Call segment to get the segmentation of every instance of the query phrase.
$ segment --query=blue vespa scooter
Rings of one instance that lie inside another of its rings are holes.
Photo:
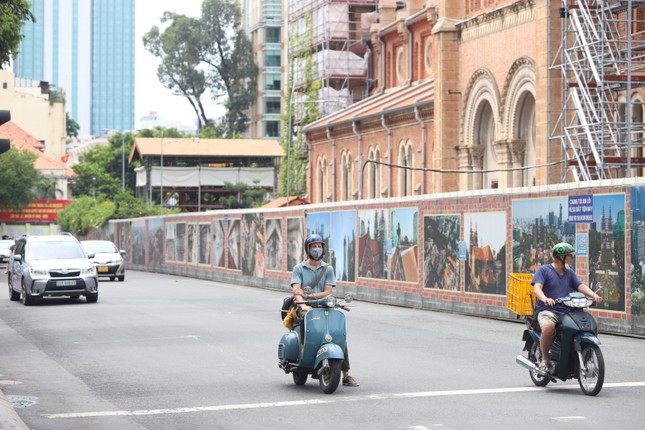
[[[337,388],[341,378],[341,369],[344,358],[344,352],[346,340],[346,319],[342,310],[350,311],[346,306],[352,299],[351,295],[347,295],[344,300],[340,300],[331,295],[324,298],[294,302],[296,304],[306,304],[312,307],[306,314],[304,319],[290,331],[282,336],[278,348],[279,367],[286,373],[292,373],[295,385],[304,385],[309,375],[314,379],[318,379],[320,387],[325,394],[332,394]],[[305,293],[309,294],[306,287]]]

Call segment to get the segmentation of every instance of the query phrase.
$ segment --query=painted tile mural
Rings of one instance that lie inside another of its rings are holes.
[[[632,264],[631,291],[631,311],[633,315],[645,316],[645,187],[633,187],[631,191],[631,217],[632,223],[631,236],[631,260]]]
[[[133,250],[132,254],[132,260],[131,260],[133,264],[142,265],[146,264],[145,258],[146,232],[146,220],[142,219],[139,219],[132,221],[132,246]]]
[[[390,210],[390,236],[392,243],[392,251],[389,257],[388,263],[390,279],[398,281],[413,282],[418,282],[418,265],[417,261],[418,251],[418,208],[402,208]]]
[[[294,266],[304,260],[305,256],[304,253],[305,227],[305,218],[287,218],[287,266],[286,270],[292,271]]]
[[[259,213],[257,214],[247,214],[243,215],[241,220],[240,241],[242,272],[244,275],[253,276],[260,278],[264,277],[264,272],[265,264],[264,259],[265,255],[264,250],[264,229],[263,214]]]
[[[424,217],[424,288],[429,288],[456,291],[460,291],[459,280],[459,262],[458,247],[460,232],[460,215],[441,215]]]
[[[540,265],[551,263],[551,249],[556,243],[567,242],[575,246],[575,223],[568,223],[568,198],[566,196],[540,199],[518,199],[512,201],[512,215],[513,273],[534,273]]]
[[[351,282],[355,282],[356,262],[356,211],[347,211],[343,212],[331,212],[331,235],[328,249],[330,261],[338,281]]]
[[[388,212],[384,209],[378,209],[376,210],[367,210],[358,212],[359,221],[358,262],[358,276],[363,278],[384,279],[388,278],[387,262],[388,250],[392,251],[392,245],[391,241],[388,237]]]
[[[240,219],[229,220],[229,226],[227,239],[228,245],[228,255],[227,262],[228,268],[233,269],[239,270],[241,266],[240,265]]]
[[[203,223],[199,225],[199,264],[202,264],[206,265],[210,264],[210,244],[211,236],[210,232],[211,224]]]
[[[163,218],[153,218],[148,221],[148,231],[149,244],[148,246],[149,258],[148,264],[159,265],[163,264]]]
[[[225,242],[226,242],[224,234],[224,220],[213,220],[213,265],[217,267],[225,267]]]
[[[465,265],[465,292],[506,295],[506,225],[506,212],[499,212],[475,213],[464,213],[464,239],[467,251]]]
[[[282,242],[282,219],[267,219],[265,228],[266,236],[266,268],[269,270],[282,270],[282,257],[283,253]]]
[[[625,194],[620,194],[593,195],[593,221],[589,229],[589,262],[590,268],[589,283],[595,291],[601,284],[603,288],[599,293],[603,296],[604,302],[599,306],[612,311],[625,311]]]

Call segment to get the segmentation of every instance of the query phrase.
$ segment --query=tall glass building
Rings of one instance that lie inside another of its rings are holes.
[[[31,0],[36,23],[27,22],[23,28],[24,39],[21,44],[19,53],[14,62],[14,73],[19,77],[49,82],[64,92],[68,114],[80,124],[80,135],[102,135],[106,129],[123,131],[134,129],[135,78],[135,0]]]

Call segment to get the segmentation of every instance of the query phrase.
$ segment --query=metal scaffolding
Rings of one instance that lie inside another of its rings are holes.
[[[312,60],[315,64],[315,81],[321,82],[317,101],[319,113],[325,116],[364,98],[369,90],[369,66],[365,38],[369,36],[370,17],[377,18],[377,0],[289,0],[288,6],[289,38],[289,58],[293,60],[292,71],[295,90],[294,99],[297,103],[302,96],[299,91],[305,81],[304,62]]]
[[[562,22],[562,42],[551,68],[560,70],[562,79],[562,110],[550,137],[560,141],[566,160],[562,180],[567,182],[571,174],[575,181],[641,176],[645,165],[642,97],[638,98],[638,88],[645,86],[645,1],[603,1],[563,0],[560,15]]]

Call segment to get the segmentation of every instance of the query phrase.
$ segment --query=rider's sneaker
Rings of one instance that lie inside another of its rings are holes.
[[[343,386],[356,387],[360,386],[359,385],[359,384],[351,375],[347,375],[343,378],[342,382]]]

